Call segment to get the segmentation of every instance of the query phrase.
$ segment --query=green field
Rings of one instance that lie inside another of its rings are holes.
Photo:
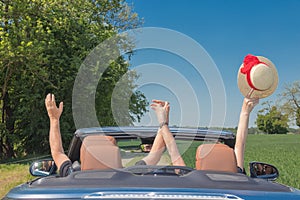
[[[20,184],[30,180],[33,178],[29,173],[29,165],[25,164],[7,164],[9,165],[4,164],[0,164],[0,199],[2,199],[5,194],[12,188]]]
[[[300,189],[300,134],[296,135],[249,135],[247,142],[245,158],[245,164],[251,161],[259,161],[269,163],[275,165],[278,169],[280,174],[279,177],[278,182]]]
[[[248,166],[249,161],[259,161],[269,163],[274,165],[278,168],[280,175],[277,182],[291,186],[300,189],[300,150],[300,135],[249,135],[247,141],[245,159],[245,167],[249,175]],[[29,164],[0,164],[0,199],[13,187],[19,184],[27,181],[33,178],[29,174],[28,170]],[[190,147],[186,150],[186,142],[178,143],[178,147],[183,154],[183,156],[187,165],[194,167],[195,159],[195,152],[199,142],[192,143]]]

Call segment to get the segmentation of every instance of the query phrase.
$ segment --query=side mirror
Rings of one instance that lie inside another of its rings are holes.
[[[265,179],[273,181],[277,179],[279,175],[279,173],[278,169],[274,166],[266,163],[258,162],[251,162],[250,164],[249,162],[250,170],[250,176],[253,178],[258,178]]]
[[[141,148],[142,152],[149,153],[151,151],[152,145],[153,144],[140,144],[140,150]]]
[[[56,173],[57,168],[54,161],[52,160],[38,160],[40,161],[36,161],[31,164],[29,170],[31,175],[36,176],[48,176]]]

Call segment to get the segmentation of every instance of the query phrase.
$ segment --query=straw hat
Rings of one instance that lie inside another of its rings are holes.
[[[250,97],[263,98],[270,96],[274,92],[277,87],[278,83],[278,74],[275,65],[268,59],[262,56],[255,56],[248,54],[244,59],[244,61],[240,67],[238,73],[237,81],[239,89],[244,96],[248,96],[248,95],[252,90],[252,93]]]

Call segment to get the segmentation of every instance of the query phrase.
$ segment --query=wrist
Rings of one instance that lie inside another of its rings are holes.
[[[243,110],[240,114],[240,116],[250,117],[248,116],[250,116],[250,112],[244,111]]]
[[[168,126],[168,122],[161,122],[159,125],[160,130],[163,126]]]
[[[50,117],[49,119],[51,120],[49,121],[54,123],[55,122],[59,122],[59,118]]]

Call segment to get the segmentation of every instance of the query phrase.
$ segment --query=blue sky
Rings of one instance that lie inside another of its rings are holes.
[[[254,122],[258,110],[262,108],[261,103],[265,101],[275,101],[284,88],[284,84],[288,84],[300,79],[300,0],[254,0],[250,1],[238,0],[144,0],[127,0],[128,3],[133,5],[135,11],[144,21],[143,27],[158,27],[170,29],[181,33],[191,38],[201,45],[209,55],[216,65],[221,75],[224,85],[226,96],[226,116],[224,122],[225,127],[237,127],[239,113],[243,98],[237,86],[237,72],[245,56],[249,53],[267,57],[276,65],[279,76],[279,84],[275,93],[271,96],[260,100],[260,104],[254,110],[250,120],[250,126],[255,126]],[[163,66],[176,69],[187,78],[197,96],[198,106],[190,102],[189,97],[177,98],[183,93],[173,92],[178,89],[172,89],[156,84],[148,84],[138,88],[145,93],[149,101],[154,98],[165,99],[171,102],[171,115],[170,124],[189,126],[195,125],[195,118],[201,121],[198,125],[209,126],[211,117],[209,113],[211,108],[210,96],[204,80],[199,77],[194,77],[194,72],[186,61],[167,52],[150,50],[142,50],[136,52],[131,61],[132,68],[137,68],[141,65],[150,69],[151,62],[155,68],[140,76],[148,76],[157,77],[161,75],[159,68]],[[143,119],[140,125],[156,124],[150,111]],[[184,87],[175,77],[172,86]],[[183,110],[188,110],[191,116],[187,119],[182,114]],[[214,79],[216,75],[212,74],[207,78]]]

